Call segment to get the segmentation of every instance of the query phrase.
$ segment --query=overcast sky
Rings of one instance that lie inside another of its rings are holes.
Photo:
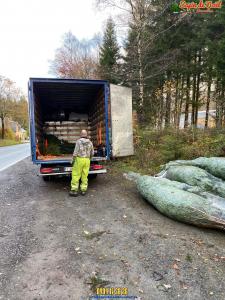
[[[27,90],[27,82],[29,77],[50,77],[49,73],[49,60],[54,58],[54,53],[56,48],[60,47],[63,34],[69,30],[80,39],[85,38],[90,38],[96,33],[101,32],[107,18],[108,14],[101,12],[100,14],[94,6],[94,0],[2,0],[0,11],[0,74],[9,78],[16,82],[17,86],[21,88],[25,93]]]

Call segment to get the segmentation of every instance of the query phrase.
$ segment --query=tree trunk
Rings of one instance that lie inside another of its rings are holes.
[[[2,125],[2,129],[1,136],[3,140],[5,137],[5,129],[4,118],[2,115],[0,118],[1,118]]]
[[[190,93],[189,95],[190,89],[190,78],[188,73],[187,77],[186,88],[186,97],[185,112],[184,127],[185,128],[189,127],[188,126],[189,112],[190,96]]]
[[[137,49],[138,55],[139,73],[139,104],[141,112],[141,113],[143,112],[144,96],[144,77],[143,72],[142,57],[141,40],[141,34],[139,31],[138,38]]]
[[[222,108],[220,104],[218,103],[217,102],[216,109],[216,127],[217,129],[221,129],[222,125]]]
[[[193,83],[192,98],[192,107],[191,122],[192,126],[194,125],[195,115],[195,109],[196,105],[195,101],[196,95],[196,71],[197,57],[197,53],[195,53],[194,64],[195,67],[193,75]]]
[[[207,96],[206,109],[205,124],[205,128],[208,128],[209,114],[210,99],[211,89],[212,79],[211,74],[211,70],[210,73],[208,81]]]
[[[180,101],[178,111],[178,115],[176,127],[178,130],[180,126],[180,119],[182,111],[183,100],[184,94],[184,76],[182,77],[181,90],[179,94]]]
[[[174,111],[174,126],[176,129],[177,124],[178,114],[178,88],[179,82],[178,75],[177,73],[176,80],[175,94],[175,98]]]
[[[198,119],[199,100],[200,94],[200,89],[201,73],[201,63],[202,55],[201,57],[201,52],[200,50],[198,61],[198,69],[197,80],[196,93],[195,108],[194,125],[196,127],[197,127]]]
[[[160,104],[159,120],[158,128],[161,130],[163,127],[164,111],[164,102],[163,91],[164,93],[163,88],[163,84],[161,88]]]
[[[217,79],[217,91],[216,95],[217,93],[216,106],[216,128],[219,129],[222,127],[222,113],[221,96],[221,90],[219,86],[219,82]]]
[[[193,82],[193,86],[192,101],[192,111],[191,120],[191,124],[194,125],[195,121],[194,123],[195,119],[195,109],[196,105],[195,101],[196,95],[196,76],[194,73],[193,77],[194,76]]]
[[[171,85],[170,78],[171,80],[171,75],[169,72],[168,77],[168,82],[169,80],[168,84],[166,98],[166,105],[165,110],[166,108],[165,115],[165,127],[168,127],[170,124],[171,108]]]
[[[221,111],[222,109],[221,115],[222,113],[221,120],[221,127],[224,127],[224,118],[225,106],[224,101],[225,91],[225,87],[223,83],[222,88],[221,103]]]

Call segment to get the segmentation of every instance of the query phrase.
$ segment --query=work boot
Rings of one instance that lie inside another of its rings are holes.
[[[81,195],[84,196],[85,196],[86,192],[87,191],[81,191]]]
[[[71,190],[69,193],[69,195],[73,197],[77,197],[78,195],[78,191]]]

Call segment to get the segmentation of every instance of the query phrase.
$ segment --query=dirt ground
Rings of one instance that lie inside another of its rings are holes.
[[[139,196],[133,183],[127,181],[121,175],[109,173],[90,181],[89,193],[84,197],[72,198],[68,196],[69,186],[69,180],[59,180],[52,182],[45,182],[37,176],[38,171],[29,158],[0,173],[0,299],[7,300],[46,300],[88,299],[89,295],[93,295],[95,287],[99,285],[109,287],[128,287],[129,294],[147,300],[154,299],[225,299],[225,293],[223,279],[225,275],[225,237],[224,232],[202,229],[176,222],[165,217],[159,213]]]

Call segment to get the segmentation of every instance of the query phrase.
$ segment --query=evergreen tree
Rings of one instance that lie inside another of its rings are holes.
[[[153,1],[145,0],[124,0],[125,10],[129,17],[129,27],[128,34],[124,49],[125,55],[122,68],[123,74],[123,83],[132,87],[134,106],[137,110],[139,123],[150,125],[158,128],[174,126],[176,128],[180,128],[180,118],[184,119],[183,126],[188,128],[189,124],[195,128],[198,124],[199,110],[206,110],[205,123],[206,128],[210,125],[209,118],[211,109],[216,109],[216,124],[217,128],[225,127],[225,21],[225,6],[211,12],[202,14],[194,11],[187,13],[181,11],[178,6],[180,1],[157,0]],[[110,0],[110,3],[118,4],[119,0]],[[107,0],[101,1],[107,4]],[[198,0],[192,0],[198,4]]]
[[[103,79],[107,80],[111,83],[112,83],[116,84],[120,82],[119,67],[119,63],[118,61],[120,57],[119,52],[119,47],[117,41],[115,29],[115,25],[112,19],[113,18],[109,18],[107,22],[105,33],[104,32],[103,44],[100,48],[99,70],[100,76]]]

